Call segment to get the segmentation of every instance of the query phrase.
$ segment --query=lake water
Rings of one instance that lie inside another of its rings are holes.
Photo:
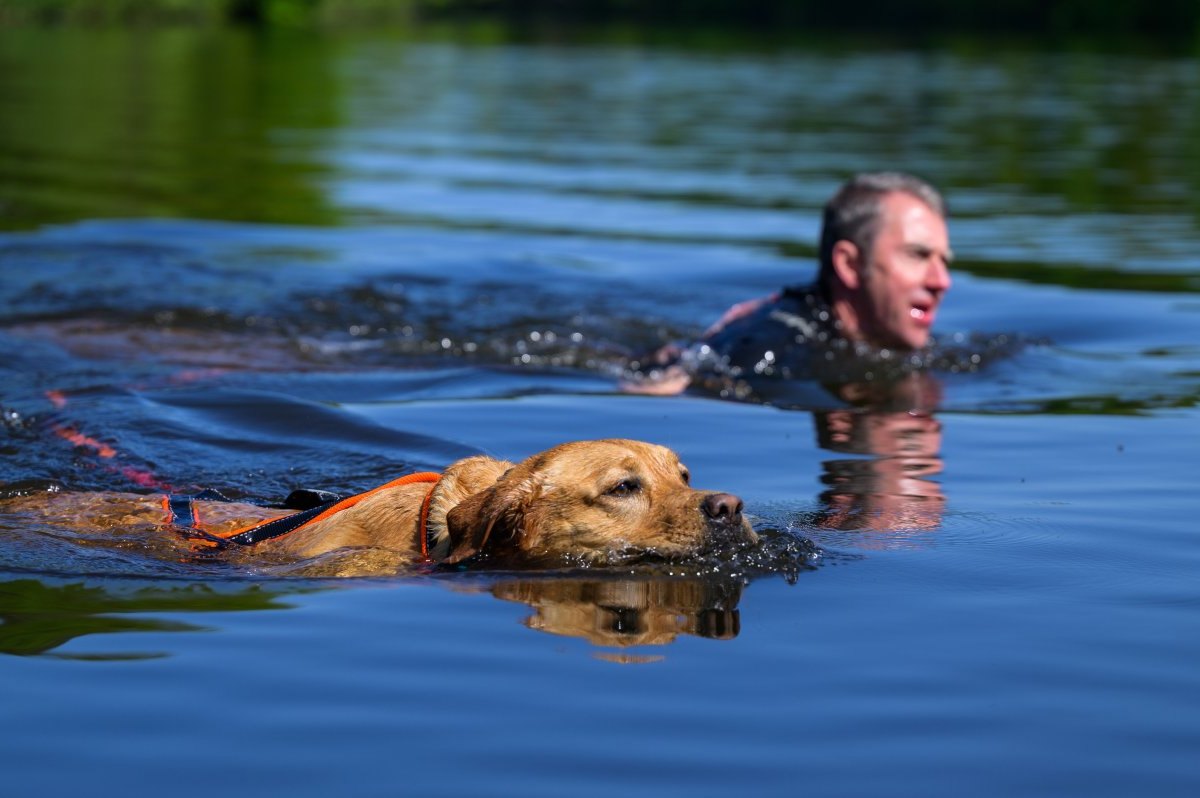
[[[298,485],[350,492],[479,452],[517,459],[564,440],[618,435],[675,447],[701,485],[740,494],[772,556],[667,572],[630,569],[544,574],[463,571],[344,581],[157,558],[135,542],[93,540],[6,519],[0,565],[0,764],[14,793],[461,795],[1195,795],[1200,788],[1200,551],[1196,527],[1200,429],[1200,73],[1194,58],[1125,52],[1046,52],[962,39],[921,50],[828,40],[758,48],[717,38],[684,46],[622,41],[513,43],[487,28],[427,35],[263,36],[224,31],[0,31],[0,412],[0,490],[208,488],[270,501]],[[849,173],[881,167],[916,171],[946,191],[958,266],[938,325],[945,349],[966,352],[968,367],[932,371],[922,405],[844,406],[813,385],[765,385],[743,402],[700,390],[670,398],[622,395],[616,384],[628,359],[668,341],[692,339],[729,304],[811,276],[820,205]]]

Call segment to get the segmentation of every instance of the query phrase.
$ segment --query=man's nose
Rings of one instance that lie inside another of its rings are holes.
[[[943,293],[951,287],[952,281],[947,262],[943,258],[934,257],[926,277],[926,286],[929,290]]]

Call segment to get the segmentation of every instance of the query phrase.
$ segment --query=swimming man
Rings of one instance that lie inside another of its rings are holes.
[[[951,258],[944,201],[934,187],[915,177],[900,172],[861,173],[844,184],[825,206],[819,252],[820,269],[814,284],[786,287],[774,295],[737,304],[705,332],[698,343],[685,349],[673,345],[660,350],[645,364],[631,364],[636,377],[624,384],[632,392],[667,394],[680,392],[695,381],[749,379],[759,376],[836,382],[858,382],[921,364],[928,357],[930,333],[941,301],[951,285],[949,266]]]

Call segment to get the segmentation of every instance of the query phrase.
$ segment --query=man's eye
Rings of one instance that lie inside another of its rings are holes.
[[[631,495],[637,492],[640,488],[640,484],[635,480],[630,479],[621,481],[606,491],[606,495],[618,497],[623,497]]]

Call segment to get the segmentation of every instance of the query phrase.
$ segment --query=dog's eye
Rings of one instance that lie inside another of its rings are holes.
[[[610,488],[606,491],[606,495],[618,497],[623,497],[631,495],[637,492],[640,488],[640,483],[636,480],[628,479],[620,482]]]
[[[681,478],[685,485],[690,485],[690,472],[686,468],[681,471]]]

